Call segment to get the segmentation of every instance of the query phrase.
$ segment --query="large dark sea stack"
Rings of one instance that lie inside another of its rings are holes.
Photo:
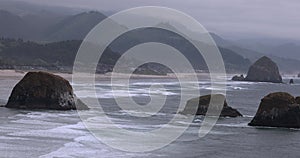
[[[269,58],[265,56],[258,60],[250,67],[246,77],[245,80],[246,81],[259,82],[269,82],[278,83],[282,83],[282,78],[279,72],[278,65]]]
[[[248,124],[251,126],[260,126],[277,127],[296,128],[300,128],[300,107],[299,102],[297,103],[296,99],[291,95],[287,93],[282,92],[278,92],[276,93],[272,93],[266,96],[262,99],[257,112],[255,116],[251,122]]]
[[[242,114],[228,105],[224,95],[220,94],[214,94],[210,95],[207,95],[191,99],[187,102],[185,109],[180,113],[185,114],[202,115],[206,115],[209,106],[210,100],[211,102],[211,97],[215,97],[215,99],[219,100],[224,101],[223,106],[223,108],[220,115],[222,117],[235,117],[242,116]],[[223,105],[219,105],[214,107],[216,107],[215,111],[216,110],[219,110],[216,108],[220,107]],[[196,112],[191,109],[195,109],[195,105],[197,110]]]
[[[74,95],[72,87],[68,81],[62,77],[45,72],[28,72],[24,77],[13,89],[13,90],[6,105],[7,108],[30,109],[39,109],[62,110],[75,110],[76,108],[75,104],[77,104],[78,110],[88,109],[89,108],[85,105]]]

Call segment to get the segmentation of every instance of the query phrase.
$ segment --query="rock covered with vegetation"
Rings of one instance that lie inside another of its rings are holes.
[[[210,95],[207,95],[191,99],[187,102],[185,109],[180,113],[185,114],[202,115],[206,115],[212,96],[213,98],[219,101],[221,100],[223,103],[223,105],[212,105],[211,104],[213,112],[215,110],[219,111],[220,109],[218,108],[222,108],[220,116],[223,117],[235,117],[242,116],[242,114],[240,112],[233,108],[229,106],[228,105],[224,95],[220,94],[214,94]],[[196,106],[197,111],[193,111],[193,108],[194,110]]]
[[[245,80],[245,81],[262,82],[269,82],[278,83],[282,83],[282,78],[279,72],[278,65],[269,58],[265,56],[258,60],[250,67],[246,77]]]
[[[288,93],[282,92],[275,92],[277,93],[272,93],[266,96],[262,99],[256,114],[252,121],[248,124],[251,126],[260,126],[277,127],[296,128],[300,128],[300,98],[298,97],[296,98]]]
[[[253,65],[251,65],[249,69],[246,77],[242,76],[244,75],[238,76],[237,75],[232,78],[233,81],[241,81],[260,82],[267,82],[278,83],[282,83],[282,78],[280,74],[279,69],[276,63],[274,62],[269,58],[265,56],[256,61]]]
[[[24,77],[13,89],[13,90],[6,105],[7,108],[28,109],[38,109],[61,110],[74,110],[76,109],[81,110],[88,109],[88,107],[82,103],[79,99],[77,99],[69,82],[65,79],[59,76],[55,75],[45,72],[28,72]]]

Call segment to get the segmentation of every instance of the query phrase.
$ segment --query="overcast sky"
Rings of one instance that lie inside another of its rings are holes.
[[[27,2],[33,2],[42,4],[73,7],[86,8],[109,11],[119,11],[133,7],[149,5],[170,7],[171,8],[177,9],[191,15],[206,27],[209,31],[218,33],[226,37],[239,36],[246,36],[250,38],[259,37],[275,37],[300,39],[300,0],[20,0]]]

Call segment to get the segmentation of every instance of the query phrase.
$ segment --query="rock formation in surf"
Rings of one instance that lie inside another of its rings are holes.
[[[229,106],[228,105],[224,95],[220,94],[213,94],[211,95],[207,95],[191,99],[187,102],[187,104],[185,108],[181,113],[183,114],[202,115],[206,115],[211,99],[212,98],[218,102],[223,102],[223,105],[217,105],[213,104],[211,105],[212,113],[217,110],[218,111],[222,108],[220,116],[223,117],[235,117],[242,116],[242,114],[240,112],[233,108]]]
[[[240,75],[240,76],[237,75],[233,77],[232,80],[235,81],[244,81],[245,79],[244,75]]]
[[[282,92],[275,92],[277,93],[272,93],[266,96],[262,99],[256,114],[252,121],[248,124],[251,126],[260,126],[277,127],[296,128],[300,128],[300,98],[298,97],[296,98],[288,93]]]
[[[234,76],[232,79],[232,80],[237,81],[242,81],[261,82],[267,82],[278,83],[282,83],[282,78],[279,72],[278,65],[269,58],[265,56],[256,61],[249,69],[246,77],[243,80],[243,76]]]
[[[269,58],[265,56],[258,60],[250,67],[246,77],[245,80],[245,81],[264,82],[282,83],[282,78],[279,72],[278,65]]]
[[[65,79],[59,76],[55,75],[45,72],[28,72],[18,84],[14,87],[12,92],[6,105],[7,108],[30,109],[39,109],[62,110],[73,110],[77,109],[81,110],[88,109],[88,107],[82,103],[79,99],[77,99],[69,82]]]

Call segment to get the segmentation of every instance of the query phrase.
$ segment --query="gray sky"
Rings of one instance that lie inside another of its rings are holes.
[[[33,2],[42,4],[73,7],[86,8],[109,11],[119,11],[133,7],[149,5],[170,7],[184,12],[192,16],[205,26],[209,31],[218,33],[225,37],[229,38],[235,36],[240,37],[247,36],[248,38],[275,37],[298,39],[300,39],[300,0],[21,0],[27,2]]]

